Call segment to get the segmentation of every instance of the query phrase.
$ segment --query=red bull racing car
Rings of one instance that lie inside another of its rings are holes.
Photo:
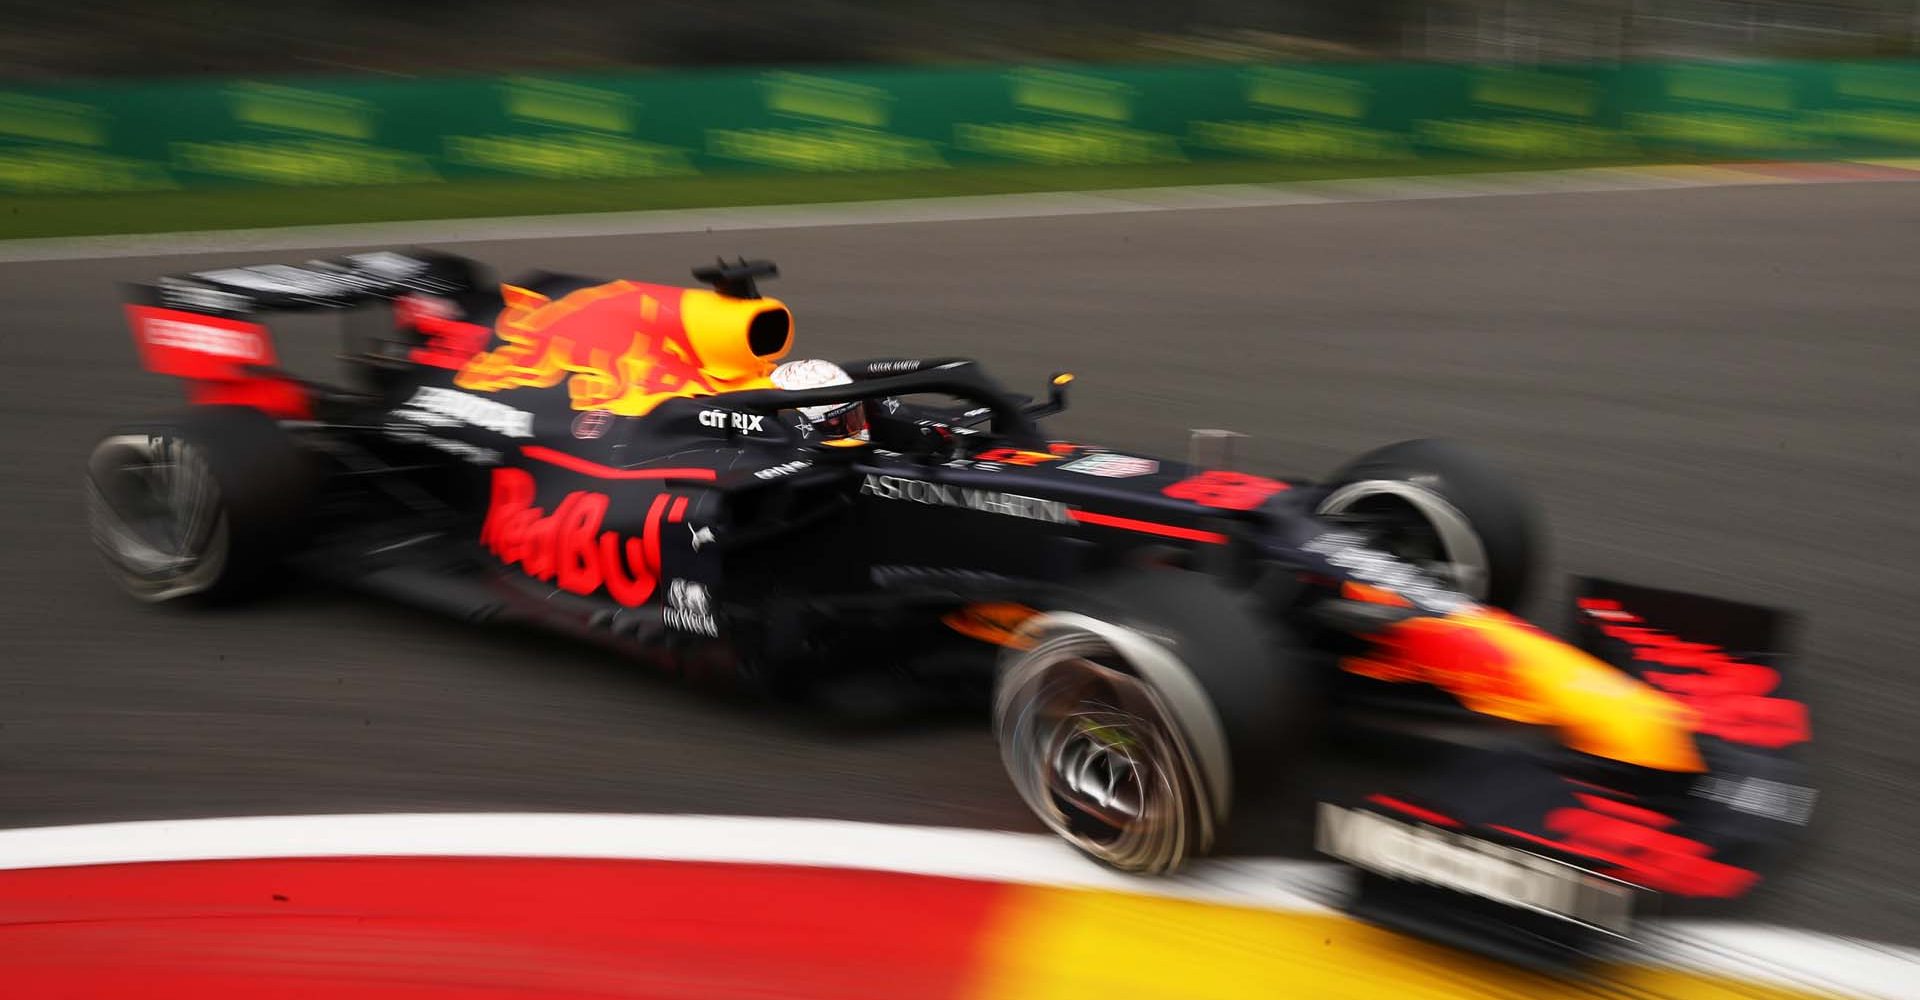
[[[695,269],[701,288],[539,273],[502,285],[462,257],[416,250],[194,273],[130,288],[127,311],[144,365],[185,384],[185,412],[113,431],[91,453],[87,483],[95,540],[119,583],[145,601],[243,598],[285,573],[311,574],[470,620],[525,623],[593,638],[676,675],[798,697],[860,677],[979,678],[1014,788],[1046,826],[1095,860],[1130,873],[1165,873],[1213,847],[1246,797],[1301,772],[1325,730],[1465,728],[1473,737],[1420,739],[1377,784],[1327,795],[1317,806],[1317,846],[1355,871],[1351,909],[1379,922],[1521,958],[1572,956],[1630,935],[1635,916],[1659,900],[1738,898],[1807,820],[1814,798],[1801,756],[1811,730],[1783,660],[1785,617],[1767,609],[1595,579],[1580,580],[1571,637],[1559,638],[1513,614],[1534,581],[1534,517],[1516,485],[1463,447],[1431,439],[1383,447],[1314,482],[1049,439],[1039,421],[1063,408],[1070,374],[1055,375],[1041,399],[1010,393],[973,362],[953,357],[791,362],[792,314],[757,287],[775,268],[747,260]],[[346,384],[310,382],[281,368],[263,315],[330,308],[373,314],[379,329],[348,339]]]

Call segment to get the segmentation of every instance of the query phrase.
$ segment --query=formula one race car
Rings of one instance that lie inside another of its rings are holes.
[[[1321,482],[1277,478],[1047,439],[1036,421],[1063,409],[1070,374],[1055,375],[1042,401],[1013,394],[962,358],[789,363],[839,373],[798,386],[781,378],[794,327],[787,307],[757,290],[774,267],[744,260],[695,270],[705,289],[538,273],[500,286],[473,262],[447,254],[378,252],[325,261],[207,271],[132,287],[127,310],[145,367],[184,380],[191,404],[182,415],[115,430],[91,454],[88,485],[95,539],[120,583],[142,600],[242,598],[285,572],[316,575],[470,620],[523,622],[589,636],[678,675],[798,696],[859,676],[978,677],[990,690],[1000,749],[1017,791],[1045,824],[1091,858],[1130,873],[1163,873],[1210,849],[1244,796],[1299,767],[1316,729],[1462,716],[1481,734],[1408,754],[1391,783],[1319,804],[1318,846],[1357,871],[1352,908],[1377,921],[1516,955],[1567,954],[1623,936],[1649,897],[1735,898],[1754,885],[1761,861],[1807,821],[1814,796],[1796,752],[1809,739],[1808,716],[1781,673],[1782,617],[1765,609],[1597,580],[1581,581],[1577,635],[1567,643],[1512,615],[1533,574],[1533,514],[1514,484],[1462,447],[1436,440],[1399,443],[1362,456]],[[318,384],[282,370],[260,313],[368,307],[381,325],[347,344],[351,385]]]

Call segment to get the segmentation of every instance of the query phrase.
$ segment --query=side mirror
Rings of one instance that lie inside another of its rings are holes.
[[[877,447],[902,453],[924,463],[937,464],[950,460],[957,450],[957,443],[952,432],[945,426],[929,421],[894,415],[878,409],[879,401],[869,401],[868,422],[868,438]]]
[[[1064,411],[1067,407],[1067,386],[1073,382],[1076,377],[1072,372],[1055,372],[1049,379],[1048,395],[1045,403],[1029,406],[1025,412],[1030,417],[1036,418],[1054,415]]]
[[[958,448],[953,432],[940,424],[926,423],[917,426],[915,440],[906,452],[927,465],[941,464],[951,460]]]

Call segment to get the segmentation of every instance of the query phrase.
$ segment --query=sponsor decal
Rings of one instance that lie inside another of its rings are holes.
[[[1097,453],[1087,455],[1061,466],[1061,470],[1108,478],[1131,478],[1155,474],[1159,469],[1159,463],[1155,460],[1109,453]]]
[[[808,468],[815,464],[810,460],[798,460],[758,470],[753,473],[756,479],[770,480],[784,477]]]
[[[571,432],[576,439],[593,440],[602,437],[612,425],[613,415],[603,410],[589,410],[581,413],[572,421]]]
[[[278,416],[304,417],[310,414],[305,392],[298,384],[264,371],[275,363],[273,345],[265,327],[249,321],[151,306],[127,305],[125,309],[143,367],[154,373],[184,379],[190,383],[190,398],[195,402],[216,402],[247,405]]]
[[[193,311],[217,313],[236,313],[248,311],[252,303],[248,297],[176,278],[162,278],[155,284],[160,301],[167,306]]]
[[[1817,800],[1817,791],[1809,787],[1757,777],[1738,777],[1707,776],[1702,778],[1690,791],[1694,796],[1723,804],[1736,811],[1801,826],[1807,825]]]
[[[669,583],[665,604],[662,610],[662,620],[667,627],[675,630],[714,637],[719,634],[705,585],[676,578]]]
[[[492,474],[492,496],[479,539],[482,545],[508,565],[519,565],[528,576],[555,584],[561,590],[584,596],[603,591],[622,606],[638,607],[653,595],[658,581],[661,525],[666,516],[668,493],[655,496],[645,520],[643,537],[623,537],[611,530],[600,530],[611,501],[605,494],[585,491],[571,491],[551,514],[534,504],[535,484],[532,474],[520,469],[498,468]]]
[[[242,289],[259,294],[323,302],[331,302],[389,290],[398,287],[427,291],[445,291],[445,282],[422,278],[427,262],[389,251],[348,255],[339,262],[314,261],[305,267],[285,265],[261,265],[201,272],[188,276],[193,280]]]
[[[968,469],[986,472],[999,472],[1004,471],[1009,467],[1002,463],[961,458],[948,461],[942,464],[947,468],[960,469]],[[956,432],[963,432],[956,428]]]
[[[375,283],[372,279],[346,272],[319,272],[286,265],[261,265],[251,267],[228,269],[197,273],[192,277],[209,282],[272,295],[304,296],[319,298],[337,297],[362,291]]]
[[[696,527],[690,524],[687,526],[690,533],[690,543],[693,550],[697,553],[704,545],[714,543],[716,539],[713,529],[709,526]]]
[[[1638,661],[1667,669],[1645,669],[1641,677],[1697,712],[1696,731],[1732,742],[1778,750],[1810,740],[1810,715],[1804,703],[1772,694],[1783,679],[1775,668],[1736,659],[1717,645],[1688,641],[1647,625],[1643,619],[1611,599],[1582,598],[1577,605],[1603,634],[1630,644]]]
[[[454,390],[423,386],[392,415],[412,421],[446,427],[450,421],[486,429],[507,437],[524,438],[532,436],[532,414],[501,403]]]
[[[867,371],[876,374],[907,373],[916,371],[922,366],[923,362],[919,360],[900,360],[898,361],[883,361],[868,363]]]
[[[1317,536],[1301,546],[1303,551],[1322,556],[1329,564],[1345,571],[1352,579],[1383,588],[1410,601],[1422,610],[1446,614],[1468,607],[1473,603],[1467,598],[1441,586],[1414,567],[1390,555],[1368,547],[1361,536],[1343,532],[1332,532]]]
[[[403,283],[427,270],[427,262],[392,251],[377,251],[350,255],[345,258],[349,266],[387,284]]]
[[[884,499],[909,501],[929,505],[954,507],[1059,524],[1073,523],[1067,506],[1057,501],[1002,492],[959,487],[906,478],[868,473],[860,492]]]
[[[997,448],[978,453],[975,458],[981,461],[1023,466],[1031,466],[1059,460],[1059,456],[1046,452],[1029,451],[1010,448]]]
[[[254,364],[268,364],[272,359],[264,337],[254,329],[225,325],[200,320],[149,316],[139,325],[143,340],[148,347],[177,349]]]
[[[1260,506],[1271,496],[1289,489],[1289,484],[1268,478],[1223,470],[1211,470],[1188,478],[1165,488],[1162,493],[1171,498],[1185,500],[1212,508],[1235,510],[1250,510]]]
[[[1634,890],[1627,885],[1538,855],[1427,826],[1403,823],[1371,812],[1320,803],[1315,847],[1321,852],[1387,878],[1432,885],[1516,907],[1557,916],[1617,934],[1625,934],[1630,928]]]
[[[425,432],[417,428],[399,425],[388,425],[384,429],[386,435],[391,439],[428,446],[478,465],[495,466],[500,464],[501,456],[499,452],[460,441],[443,438]]]
[[[700,412],[699,421],[702,426],[719,429],[730,429],[734,431],[746,433],[757,433],[763,429],[764,415],[717,409],[708,409]]]

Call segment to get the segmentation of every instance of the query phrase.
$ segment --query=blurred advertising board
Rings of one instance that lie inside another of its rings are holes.
[[[1409,63],[683,72],[427,79],[353,78],[158,82],[0,90],[0,192],[15,194],[149,191],[252,185],[301,187],[435,182],[490,178],[631,180],[715,174],[934,171],[997,165],[1132,165],[1214,160],[1367,162],[1470,158],[1519,163],[1613,160],[1806,158],[1920,155],[1920,61],[1704,62],[1529,67]]]

